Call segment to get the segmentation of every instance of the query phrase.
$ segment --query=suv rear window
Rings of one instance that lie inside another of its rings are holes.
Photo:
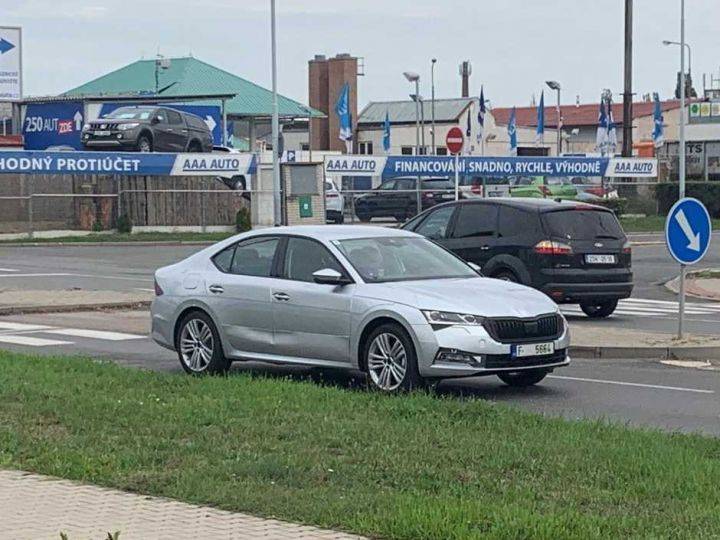
[[[195,116],[191,115],[185,115],[186,121],[189,126],[195,129],[204,131],[208,131],[207,124],[201,119]]]
[[[615,215],[611,211],[593,210],[564,210],[560,211],[545,212],[542,216],[543,221],[548,233],[552,236],[570,239],[591,240],[598,238],[604,238],[623,239],[625,235]]]

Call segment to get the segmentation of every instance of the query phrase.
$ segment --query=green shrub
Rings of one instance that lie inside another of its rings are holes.
[[[249,209],[247,207],[243,207],[238,210],[236,217],[236,231],[241,233],[248,231],[252,228]]]
[[[704,183],[698,184],[692,183],[686,185],[686,196],[695,198],[699,200],[706,206],[711,217],[720,218],[720,183]],[[673,204],[677,201],[679,194],[678,184],[674,183],[661,183],[654,187],[656,197],[658,204],[658,210],[660,214],[665,215],[668,213]]]
[[[116,225],[117,231],[120,233],[132,233],[132,223],[128,215],[125,214],[118,217]]]
[[[627,199],[623,198],[609,198],[605,199],[593,200],[592,203],[601,206],[605,207],[613,211],[617,215],[619,216],[625,213],[627,205]]]

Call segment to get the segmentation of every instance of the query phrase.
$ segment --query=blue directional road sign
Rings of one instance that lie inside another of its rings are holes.
[[[706,208],[699,200],[692,198],[683,198],[674,204],[666,218],[665,233],[667,246],[670,253],[680,264],[691,265],[700,261],[706,253],[710,244],[712,228],[710,217]]]

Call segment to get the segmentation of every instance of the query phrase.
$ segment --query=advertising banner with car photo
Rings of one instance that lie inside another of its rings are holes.
[[[200,153],[170,154],[166,153],[68,152],[26,151],[7,151],[0,153],[0,174],[109,174],[175,176],[218,176],[227,178],[239,175],[254,175],[257,168],[255,155],[247,153],[216,154]]]
[[[657,176],[657,160],[652,158],[565,157],[486,157],[464,156],[459,158],[459,174],[464,175],[474,175],[488,177],[523,176],[536,176],[557,177],[562,176],[585,177],[634,177],[651,178]],[[326,175],[360,176],[380,176],[384,178],[403,176],[451,176],[455,174],[455,158],[448,156],[395,156],[379,157],[359,155],[325,156],[324,166]]]
[[[83,105],[82,101],[70,101],[66,102],[44,103],[31,103],[26,106],[22,127],[25,150],[62,150],[69,151],[82,149],[81,140],[81,134],[84,122]]]

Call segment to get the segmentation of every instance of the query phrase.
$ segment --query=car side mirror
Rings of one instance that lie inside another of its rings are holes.
[[[156,116],[154,116],[151,120],[151,124],[154,125],[160,123],[160,118]]]
[[[482,275],[481,268],[480,266],[472,262],[467,262],[467,263],[474,271],[480,275]]]
[[[334,269],[329,268],[325,268],[317,271],[312,274],[314,283],[330,285],[345,285],[351,282],[350,280]]]

